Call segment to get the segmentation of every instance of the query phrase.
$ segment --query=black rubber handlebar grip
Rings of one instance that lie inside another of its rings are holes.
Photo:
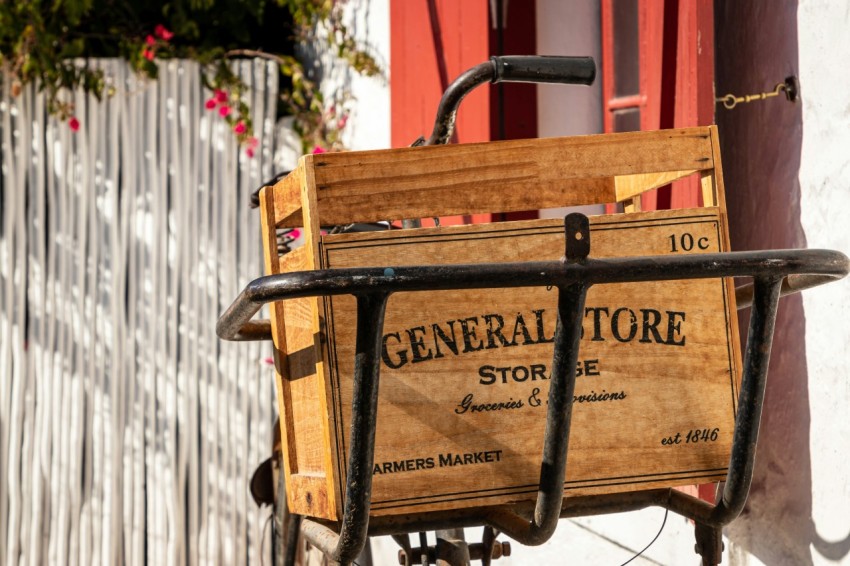
[[[594,82],[596,74],[596,66],[592,57],[548,56],[495,56],[490,58],[494,68],[494,74],[493,83],[502,82],[522,82],[545,83],[578,84],[590,85]]]

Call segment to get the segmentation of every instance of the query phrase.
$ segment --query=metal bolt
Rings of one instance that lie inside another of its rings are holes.
[[[505,541],[501,543],[501,556],[503,557],[507,557],[511,555],[511,547],[510,542]]]

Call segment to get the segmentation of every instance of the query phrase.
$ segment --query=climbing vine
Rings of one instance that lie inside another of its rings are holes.
[[[228,124],[249,157],[257,145],[249,108],[243,99],[247,88],[231,69],[230,60],[240,57],[264,57],[277,62],[283,77],[281,112],[291,115],[305,151],[341,148],[340,134],[347,124],[349,96],[341,92],[326,100],[320,85],[305,62],[304,53],[310,48],[327,48],[359,73],[372,76],[381,72],[374,58],[356,42],[343,20],[343,0],[174,0],[156,3],[142,0],[0,0],[0,66],[11,95],[18,96],[23,86],[34,82],[46,95],[49,112],[66,122],[73,131],[81,128],[69,91],[80,88],[100,99],[117,94],[116,86],[101,70],[79,62],[92,57],[119,57],[125,59],[136,73],[148,80],[156,80],[160,61],[184,57],[199,62],[209,94],[204,106]]]

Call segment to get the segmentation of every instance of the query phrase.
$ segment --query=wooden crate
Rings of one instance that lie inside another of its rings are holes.
[[[694,173],[700,175],[705,208],[591,217],[591,258],[728,251],[728,238],[716,128],[705,128],[304,156],[292,174],[261,193],[266,268],[269,274],[325,268],[551,260],[563,256],[563,222],[547,220],[322,236],[319,225],[627,201],[645,191]],[[545,288],[397,293],[390,298],[385,319],[371,514],[392,515],[532,500],[537,492],[556,309],[556,292]],[[725,279],[596,285],[587,293],[564,496],[606,493],[723,480],[729,458],[741,365],[733,287]],[[271,309],[288,502],[293,512],[333,520],[341,516],[352,394],[355,306],[351,296],[278,302]],[[275,227],[304,226],[306,245],[280,258],[276,253]]]

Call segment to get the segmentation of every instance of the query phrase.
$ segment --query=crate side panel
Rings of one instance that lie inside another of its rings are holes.
[[[556,291],[543,288],[400,293],[391,297],[386,316],[373,492],[374,515],[486,505],[533,499],[537,490],[556,307]],[[734,422],[734,397],[740,364],[731,353],[738,329],[731,326],[726,280],[698,280],[594,286],[588,293],[581,345],[565,495],[583,495],[721,480],[728,462]],[[563,253],[563,229],[558,221],[536,221],[505,224],[325,238],[323,257],[328,267],[383,266],[441,263],[503,262],[558,259]],[[683,233],[694,239],[689,253],[722,251],[725,247],[718,209],[698,209],[591,218],[591,258],[680,253]],[[333,346],[337,373],[344,376],[353,357],[352,306],[333,300]],[[342,423],[350,422],[350,382],[342,378],[340,385]],[[672,253],[670,236],[675,236],[680,251]]]
[[[289,221],[297,225],[301,223],[303,216],[298,214],[301,210],[301,187],[300,180],[302,177],[302,171],[303,165],[299,163],[299,168],[289,174],[274,185],[274,202],[273,206],[274,214],[274,224],[277,225],[285,221]]]
[[[287,348],[286,358],[287,380],[291,397],[290,401],[293,411],[293,440],[298,457],[297,471],[301,473],[314,473],[323,471],[323,460],[324,446],[321,421],[323,417],[319,412],[318,388],[321,370],[317,347],[318,338],[313,332],[312,313],[316,299],[307,298],[285,301],[284,306],[286,325],[285,329]]]
[[[327,409],[324,403],[325,378],[318,331],[317,298],[305,298],[278,302],[271,305],[273,331],[276,347],[275,360],[281,428],[285,455],[285,465],[288,505],[293,512],[330,519],[337,518],[336,500],[331,467],[328,461],[329,446]],[[261,193],[262,212],[267,221],[263,223],[267,273],[281,273],[308,270],[315,268],[314,246],[303,246],[282,256],[278,256],[274,216],[280,191],[291,191],[291,187],[279,184],[272,188],[265,188]],[[303,171],[297,170],[288,180],[303,179]],[[298,216],[304,218],[304,207],[300,206]]]

